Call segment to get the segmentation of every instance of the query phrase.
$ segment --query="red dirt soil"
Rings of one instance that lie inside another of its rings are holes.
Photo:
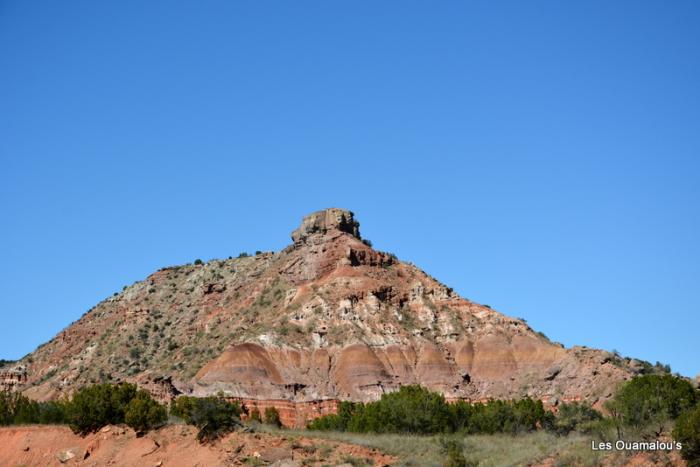
[[[104,466],[108,465],[165,467],[220,466],[242,465],[248,460],[258,459],[262,465],[274,464],[287,466],[316,465],[342,463],[348,456],[365,460],[376,466],[390,465],[395,462],[395,458],[369,448],[326,440],[312,440],[307,438],[259,433],[232,433],[213,443],[202,445],[196,439],[196,429],[189,426],[168,426],[138,438],[130,428],[119,426],[108,426],[96,433],[82,437],[73,433],[69,428],[60,426],[23,426],[0,428],[0,466],[58,466],[65,465]]]

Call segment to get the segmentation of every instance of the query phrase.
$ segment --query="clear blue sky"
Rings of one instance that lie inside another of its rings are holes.
[[[352,208],[374,245],[415,263],[468,298],[529,321],[532,326],[566,345],[585,344],[668,364],[687,376],[700,372],[697,347],[700,316],[700,5],[697,1],[327,2],[276,2],[8,1],[0,2],[0,358],[18,358],[50,338],[99,301],[162,266],[284,247],[303,214],[329,206]]]

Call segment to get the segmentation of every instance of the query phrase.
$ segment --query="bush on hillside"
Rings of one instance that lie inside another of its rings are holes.
[[[571,431],[577,431],[583,433],[588,433],[594,429],[596,423],[603,419],[602,415],[588,404],[575,402],[573,403],[565,403],[559,406],[556,416],[551,417],[545,428],[559,435],[567,436]]]
[[[52,401],[40,402],[34,401],[19,393],[0,392],[0,425],[39,424],[68,424],[68,419],[67,415],[68,407],[68,402],[64,401]]]
[[[222,398],[213,396],[202,398],[179,396],[171,406],[171,414],[182,419],[188,424],[193,425],[199,429],[197,439],[201,442],[207,442],[218,438],[233,430],[241,424],[240,418],[241,410],[239,405],[229,402]]]
[[[125,423],[141,434],[165,422],[167,415],[165,408],[152,399],[147,391],[137,391],[134,384],[113,385],[104,383],[83,388],[76,392],[70,401],[54,401],[40,402],[34,401],[19,393],[0,392],[0,425],[23,424],[69,424],[74,433],[85,434],[96,431],[105,425]]]
[[[282,423],[280,417],[279,411],[274,407],[269,407],[265,409],[264,416],[264,423],[270,425],[280,428],[282,427]]]
[[[136,431],[137,435],[141,435],[163,424],[167,419],[167,411],[164,406],[153,400],[149,392],[144,390],[140,390],[136,394],[134,398],[128,403],[125,409],[124,418],[125,423]]]
[[[47,401],[45,402],[38,402],[38,419],[31,423],[46,424],[67,424],[67,401]]]
[[[512,434],[536,430],[539,425],[545,425],[551,416],[549,412],[545,411],[541,401],[527,398],[510,402],[497,400],[473,404],[461,401],[450,405],[452,431],[473,434],[484,433],[488,434],[499,433],[508,433]]]
[[[76,392],[67,407],[67,418],[72,430],[76,433],[83,434],[95,432],[105,425],[124,423],[124,418],[126,407],[135,396],[137,391],[135,385],[126,383],[115,385],[104,383],[83,388]]]
[[[18,393],[0,392],[0,425],[26,424],[33,423],[38,423],[39,417],[39,404]]]
[[[674,439],[682,444],[681,456],[687,461],[688,466],[700,466],[700,404],[694,408],[683,413],[678,418],[672,433]]]
[[[645,375],[636,377],[626,382],[606,406],[614,420],[622,426],[640,430],[652,426],[662,426],[666,421],[675,419],[683,412],[693,407],[698,400],[698,393],[688,381],[679,377],[670,375]]]
[[[257,408],[253,408],[250,413],[248,417],[248,420],[252,422],[262,423],[262,420],[260,412]]]
[[[483,404],[474,404],[463,402],[448,404],[440,393],[430,391],[419,386],[403,386],[399,391],[383,395],[379,401],[366,404],[344,402],[339,405],[337,414],[318,418],[309,423],[308,428],[314,430],[331,431],[412,433],[421,434],[457,432],[468,433],[515,433],[534,430],[539,426],[544,424],[548,416],[541,402],[528,399],[517,401],[493,401]]]
[[[379,433],[383,432],[404,433],[439,433],[447,430],[449,419],[448,407],[442,395],[428,390],[419,386],[403,386],[399,391],[383,395],[379,401],[366,404],[355,404],[351,406],[352,412],[347,424],[347,430],[354,432],[372,432]]]

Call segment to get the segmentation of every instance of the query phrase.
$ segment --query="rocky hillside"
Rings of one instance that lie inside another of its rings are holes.
[[[641,369],[641,362],[625,360],[607,352],[580,347],[567,349],[531,329],[524,321],[512,318],[461,297],[410,263],[401,262],[393,254],[377,251],[362,239],[352,212],[332,208],[308,215],[292,234],[292,244],[281,251],[164,268],[96,305],[77,321],[15,365],[20,370],[4,369],[14,386],[39,399],[56,397],[84,384],[101,381],[136,381],[164,400],[179,392],[200,395],[222,392],[233,397],[306,403],[330,399],[371,400],[402,385],[417,383],[442,392],[449,398],[485,399],[530,396],[554,403],[558,400],[586,399],[594,403],[609,396],[617,384]]]

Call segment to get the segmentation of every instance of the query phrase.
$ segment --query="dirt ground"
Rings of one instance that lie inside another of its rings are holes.
[[[298,436],[288,436],[264,433],[232,433],[214,443],[203,445],[196,440],[196,429],[188,426],[168,426],[138,438],[130,428],[119,426],[108,426],[96,433],[83,437],[73,434],[69,428],[60,426],[23,426],[0,428],[0,466],[6,467],[33,466],[104,466],[109,465],[146,467],[265,465],[275,465],[279,467],[290,467],[306,465],[349,465],[364,462],[370,465],[381,466],[393,464],[397,459],[370,448],[327,440],[310,439]]]

